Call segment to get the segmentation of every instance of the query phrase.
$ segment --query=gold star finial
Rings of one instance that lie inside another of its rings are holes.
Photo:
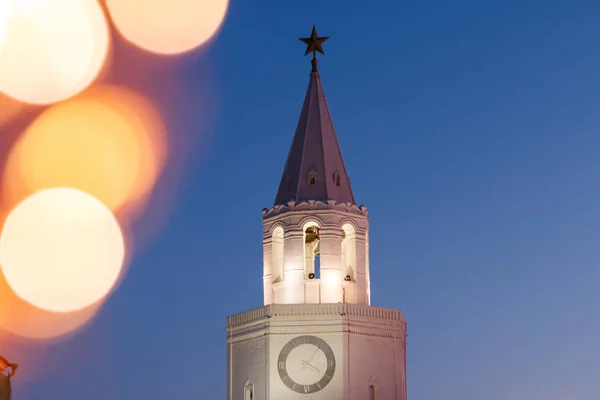
[[[316,27],[313,25],[311,36],[308,38],[300,38],[301,41],[305,43],[307,47],[305,54],[306,55],[312,52],[313,54],[312,64],[313,66],[313,72],[317,72],[317,66],[316,53],[318,52],[324,55],[324,52],[322,48],[322,44],[330,38],[328,37],[319,37],[316,30]]]

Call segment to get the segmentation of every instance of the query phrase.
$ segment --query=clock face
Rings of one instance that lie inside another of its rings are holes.
[[[282,349],[279,355],[277,366],[280,378],[287,387],[296,392],[304,394],[308,394],[317,392],[324,388],[332,379],[335,371],[336,363],[334,353],[328,344],[322,339],[315,336],[306,335],[298,337],[288,342]]]

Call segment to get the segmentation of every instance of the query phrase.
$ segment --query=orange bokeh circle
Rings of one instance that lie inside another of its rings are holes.
[[[0,311],[0,328],[1,328],[15,335],[27,338],[40,339],[45,339],[54,338],[74,333],[82,328],[93,319],[102,306],[104,299],[83,309],[73,312],[66,313],[52,312],[38,308],[26,302],[17,296],[7,282],[0,270]]]
[[[5,208],[11,209],[29,195],[40,190],[55,187],[72,187],[83,191],[99,199],[122,218],[133,217],[142,209],[165,163],[167,154],[167,144],[164,125],[155,107],[139,93],[117,86],[107,85],[92,88],[78,96],[48,108],[29,126],[10,151],[3,175],[2,199]]]

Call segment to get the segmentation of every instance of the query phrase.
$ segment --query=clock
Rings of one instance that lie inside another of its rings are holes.
[[[279,353],[277,367],[280,379],[287,387],[296,392],[303,394],[308,394],[318,392],[328,385],[335,373],[336,362],[334,354],[330,346],[322,339],[315,336],[307,335],[297,337],[288,342]]]

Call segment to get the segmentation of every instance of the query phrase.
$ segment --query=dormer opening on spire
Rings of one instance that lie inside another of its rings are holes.
[[[254,386],[249,379],[247,379],[244,385],[244,400],[254,400]]]
[[[309,185],[313,185],[316,184],[317,178],[317,173],[315,170],[311,170],[308,175],[308,181]]]

